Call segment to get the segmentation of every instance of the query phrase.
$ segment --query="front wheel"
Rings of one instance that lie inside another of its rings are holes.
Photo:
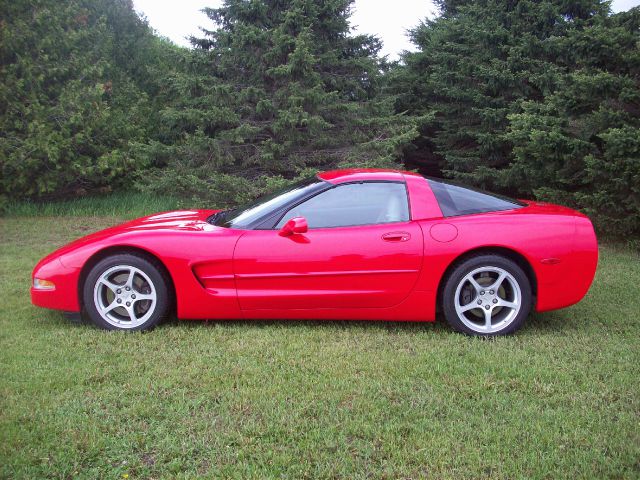
[[[170,306],[168,283],[163,273],[161,266],[143,257],[130,254],[117,254],[106,258],[97,263],[90,271],[84,284],[83,293],[84,306],[89,317],[96,326],[110,330],[146,330],[154,327],[168,314]]]
[[[457,265],[446,279],[441,299],[444,316],[451,327],[457,331],[476,336],[493,336],[511,334],[521,327],[529,314],[532,303],[531,286],[527,276],[515,262],[498,255],[487,254],[474,256]]]

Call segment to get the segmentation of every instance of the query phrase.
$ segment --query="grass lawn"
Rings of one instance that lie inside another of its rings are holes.
[[[628,249],[603,245],[596,282],[585,300],[570,309],[532,316],[527,326],[516,336],[489,341],[453,334],[442,324],[360,322],[234,321],[170,323],[146,334],[109,333],[67,321],[59,313],[38,309],[29,304],[30,270],[41,256],[75,237],[115,223],[117,217],[30,217],[0,218],[0,478],[14,478],[310,478],[639,478],[640,468],[640,256]]]

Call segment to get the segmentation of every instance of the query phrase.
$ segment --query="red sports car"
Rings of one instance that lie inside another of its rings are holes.
[[[383,170],[342,170],[323,173],[234,210],[178,211],[147,216],[81,238],[47,256],[34,267],[31,294],[34,305],[72,312],[84,312],[97,326],[107,329],[141,330],[153,327],[173,310],[182,319],[358,319],[408,321],[433,321],[439,309],[453,329],[469,334],[487,336],[509,334],[521,327],[533,306],[538,312],[562,308],[580,301],[591,285],[596,270],[598,254],[597,242],[591,222],[582,214],[565,207],[530,201],[519,201],[407,172]]]

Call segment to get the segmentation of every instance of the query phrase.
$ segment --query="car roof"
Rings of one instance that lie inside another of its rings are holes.
[[[317,175],[320,179],[328,182],[334,184],[349,182],[368,181],[376,180],[381,181],[404,181],[404,175],[420,176],[414,172],[386,169],[343,169],[337,170],[322,172]]]

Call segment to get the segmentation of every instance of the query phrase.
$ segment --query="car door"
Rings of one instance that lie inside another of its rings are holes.
[[[239,238],[234,254],[234,272],[240,307],[244,310],[267,309],[369,308],[385,308],[398,304],[409,294],[417,280],[422,264],[423,235],[420,226],[410,220],[406,187],[403,182],[361,182],[338,185],[311,198],[289,210],[271,230],[248,230]],[[305,233],[286,236],[280,234],[280,227],[292,217],[305,217],[310,228]]]

